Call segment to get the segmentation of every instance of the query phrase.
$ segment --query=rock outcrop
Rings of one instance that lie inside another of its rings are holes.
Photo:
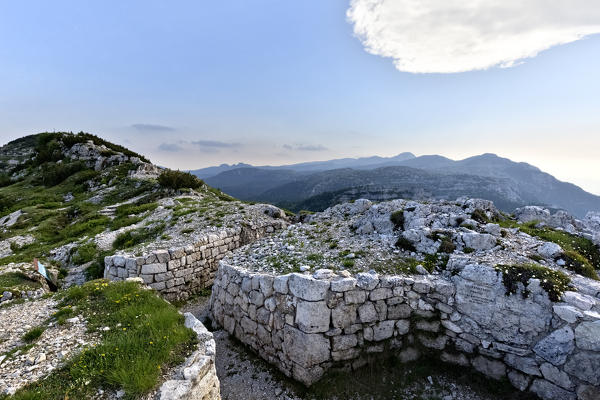
[[[185,326],[191,329],[196,333],[198,340],[197,349],[186,359],[182,365],[177,368],[173,378],[163,383],[160,388],[156,400],[220,400],[220,388],[215,365],[216,345],[212,334],[207,330],[203,324],[190,313],[185,313]]]
[[[517,389],[531,391],[545,400],[586,398],[579,393],[596,393],[600,389],[599,370],[600,283],[563,268],[559,261],[564,251],[561,246],[527,235],[515,228],[502,228],[490,221],[501,217],[491,202],[463,199],[454,203],[444,202],[421,203],[400,200],[378,204],[362,200],[333,207],[281,233],[240,248],[222,260],[213,286],[211,307],[215,322],[289,376],[310,386],[329,370],[358,368],[381,357],[393,355],[402,361],[411,361],[423,357],[436,357],[446,363],[469,366],[493,379],[507,378]],[[397,267],[407,261],[414,269]],[[531,267],[534,258],[541,263]],[[535,274],[522,279],[522,274]]]

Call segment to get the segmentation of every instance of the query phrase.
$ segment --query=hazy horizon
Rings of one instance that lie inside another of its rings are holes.
[[[242,162],[257,165],[277,165],[345,157],[390,156],[406,151],[418,154],[438,154],[456,160],[487,152],[535,166],[561,180],[570,182],[600,196],[600,96],[600,4],[590,0],[558,0],[551,8],[536,0],[528,0],[515,4],[494,0],[482,2],[422,2],[418,8],[409,0],[380,0],[374,8],[371,0],[283,2],[273,0],[216,2],[201,4],[189,0],[170,5],[159,1],[104,2],[88,4],[67,0],[49,3],[38,0],[6,4],[0,17],[0,88],[0,143],[41,131],[87,131],[147,155],[154,163],[184,170]]]

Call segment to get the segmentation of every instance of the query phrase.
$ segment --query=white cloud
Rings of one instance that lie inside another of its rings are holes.
[[[593,33],[600,33],[600,0],[352,0],[346,16],[354,26],[354,31],[370,54],[393,58],[396,68],[402,71],[417,73],[452,73],[485,69],[496,66],[510,67],[553,46],[573,42]]]

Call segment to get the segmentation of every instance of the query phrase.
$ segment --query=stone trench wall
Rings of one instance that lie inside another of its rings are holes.
[[[167,381],[160,387],[157,399],[162,400],[182,400],[186,399],[201,400],[220,400],[220,387],[215,365],[216,345],[212,334],[207,330],[203,324],[190,313],[185,313],[185,326],[191,329],[196,333],[198,340],[197,350],[193,352],[177,370],[174,375],[173,379]]]
[[[275,219],[272,223],[261,226],[244,226],[222,230],[216,233],[209,233],[196,239],[194,243],[184,247],[156,250],[142,256],[128,255],[115,255],[105,257],[105,266],[104,277],[111,280],[123,280],[134,277],[141,277],[145,284],[156,290],[169,300],[184,300],[200,290],[213,285],[219,261],[231,251],[284,227],[285,222]]]
[[[507,378],[517,389],[532,391],[545,400],[599,400],[600,393],[600,285],[590,284],[585,293],[565,292],[561,303],[552,303],[536,279],[528,284],[529,296],[524,299],[521,293],[507,296],[501,275],[491,267],[479,265],[466,265],[455,275],[446,279],[439,276],[380,276],[363,272],[354,277],[335,276],[329,270],[320,270],[311,276],[296,273],[278,276],[257,273],[221,263],[211,296],[212,313],[216,322],[288,376],[309,385],[318,380],[326,371],[334,368],[349,369],[359,368],[382,354],[397,356],[403,362],[415,360],[422,356],[435,356],[448,363],[469,366],[494,379]]]

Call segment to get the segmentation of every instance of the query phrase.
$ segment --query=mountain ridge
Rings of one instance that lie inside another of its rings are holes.
[[[331,188],[328,202],[318,201],[323,206],[331,206],[334,198],[347,201],[357,199],[349,193],[371,195],[373,200],[385,200],[390,198],[382,192],[417,194],[414,179],[390,181],[392,173],[384,168],[397,168],[396,175],[404,168],[411,168],[415,179],[418,175],[417,170],[426,171],[437,176],[438,181],[452,181],[456,186],[456,190],[450,190],[450,185],[445,182],[445,190],[436,190],[431,176],[421,189],[428,195],[420,198],[447,198],[447,193],[454,192],[469,196],[476,196],[482,191],[476,185],[469,190],[461,181],[466,176],[476,176],[484,179],[479,181],[469,178],[473,185],[478,182],[487,188],[488,199],[505,206],[503,211],[513,211],[508,206],[541,205],[557,209],[564,209],[580,217],[591,211],[600,210],[600,196],[596,196],[569,182],[563,182],[527,162],[516,162],[492,153],[486,153],[461,160],[454,160],[439,155],[409,156],[413,153],[402,153],[394,157],[366,157],[358,159],[343,159],[295,164],[278,167],[258,167],[246,165],[242,168],[231,168],[213,176],[203,176],[206,182],[236,197],[250,201],[267,201],[296,210],[313,196],[323,196],[326,192],[315,188],[311,194],[306,193],[293,199],[288,196],[284,201],[280,192],[297,191],[289,185],[324,185],[315,183],[316,177],[321,177]],[[357,171],[357,183],[348,182],[343,188],[333,178],[347,168]],[[369,172],[374,170],[386,172],[380,178]],[[500,187],[493,189],[490,185],[494,182]],[[341,198],[339,190],[344,190],[345,194]],[[369,189],[379,186],[375,193]],[[310,211],[322,211],[319,207]],[[411,183],[409,188],[402,186]],[[510,195],[499,197],[502,193]],[[365,182],[368,176],[371,181]]]

